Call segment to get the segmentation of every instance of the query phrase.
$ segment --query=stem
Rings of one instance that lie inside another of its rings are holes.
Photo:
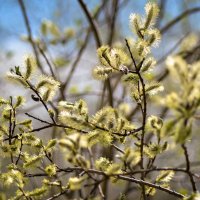
[[[141,158],[140,165],[141,169],[144,169],[144,144],[145,128],[146,124],[147,108],[146,94],[145,89],[145,84],[143,79],[140,73],[140,70],[144,60],[137,66],[137,65],[134,58],[129,45],[128,42],[127,38],[126,41],[126,45],[130,54],[132,60],[135,68],[135,70],[139,78],[139,80],[138,84],[141,83],[142,89],[143,105],[143,107],[141,103],[140,105],[142,114],[142,133],[141,137],[140,152]],[[144,200],[146,200],[145,189],[144,185],[140,185],[142,186],[142,191]],[[145,173],[142,173],[141,175],[141,179],[144,180],[145,176]],[[139,93],[140,93],[140,89],[138,88]]]
[[[168,30],[169,29],[184,18],[191,14],[193,14],[200,11],[200,7],[196,7],[196,8],[189,9],[185,11],[171,21],[160,30],[161,34],[163,34],[167,32]]]
[[[113,0],[112,5],[112,11],[113,9],[112,17],[110,25],[110,31],[109,38],[108,42],[109,46],[112,45],[113,40],[115,32],[115,28],[116,20],[119,6],[118,8],[118,5],[119,1],[117,0]]]
[[[42,73],[44,73],[44,71],[42,67],[41,63],[39,59],[39,57],[36,46],[33,39],[31,28],[30,24],[26,10],[23,0],[18,0],[23,16],[26,27],[28,34],[28,38],[31,44],[33,51],[35,55],[37,64]]]
[[[12,143],[12,137],[13,127],[14,129],[12,121],[13,113],[12,99],[12,97],[10,97],[10,104],[12,108],[12,109],[10,109],[9,125],[9,139],[8,137],[9,141],[9,145],[13,144]],[[14,162],[13,157],[12,151],[10,154],[11,158],[11,162],[13,163]]]
[[[183,199],[185,196],[173,190],[165,188],[157,184],[152,183],[142,180],[131,177],[125,176],[126,175],[113,174],[109,176],[102,171],[93,169],[87,169],[86,172],[89,173],[100,175],[104,176],[108,178],[110,177],[114,177],[118,178],[122,180],[124,180],[135,183],[140,185],[147,186],[157,189],[161,191],[163,191],[176,197],[179,198]],[[59,172],[65,172],[69,173],[75,171],[84,171],[84,169],[80,167],[70,167],[66,168],[61,168],[56,171]],[[29,177],[45,176],[49,176],[45,173],[42,173],[38,174],[27,174],[24,176],[31,178]]]
[[[79,3],[86,16],[88,21],[90,24],[92,31],[93,31],[96,43],[96,46],[99,47],[101,46],[101,41],[98,31],[97,27],[90,13],[87,8],[87,7],[83,1],[84,0],[78,0]]]
[[[198,191],[197,190],[195,182],[192,174],[190,170],[190,164],[188,151],[186,146],[184,145],[186,144],[182,144],[182,149],[183,147],[186,163],[186,172],[188,175],[189,176],[193,191],[194,192]]]
[[[48,113],[49,114],[49,109],[45,102],[44,102],[42,98],[38,92],[32,84],[27,80],[26,81],[26,82],[29,86],[31,90],[35,93],[44,107]],[[53,116],[51,116],[49,115],[49,116],[54,124],[56,124],[55,120],[54,120]]]

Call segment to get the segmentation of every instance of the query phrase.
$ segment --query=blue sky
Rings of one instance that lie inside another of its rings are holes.
[[[82,12],[76,0],[24,0],[24,1],[28,14],[33,33],[36,37],[39,33],[39,28],[41,23],[43,19],[57,20],[56,14],[58,14],[58,10],[60,12],[62,17],[59,18],[59,23],[61,27],[73,26],[75,19],[82,19],[86,22],[85,17]],[[20,35],[26,34],[26,30],[19,5],[17,0],[0,0],[0,42],[2,48],[7,46],[7,42],[11,43],[11,40],[19,40]],[[197,6],[200,6],[200,0],[172,0],[167,0],[166,13],[165,20],[162,25],[163,25],[168,21],[179,14],[185,9],[190,8]],[[122,9],[119,16],[119,20],[122,27],[120,30],[126,36],[130,34],[128,27],[128,18],[131,12],[144,13],[143,8],[147,0],[131,0],[123,10]],[[197,23],[197,20],[200,19],[200,13],[190,16],[190,21],[193,26],[194,29],[199,30],[200,28],[200,23]],[[85,0],[85,2],[91,11],[101,0]],[[183,1],[185,2],[184,7],[182,5]]]
[[[76,0],[24,0],[28,13],[32,29],[34,34],[38,35],[39,25],[43,19],[55,19],[55,11],[58,11],[57,7],[57,3],[61,5],[59,8],[59,12],[64,12],[64,20],[60,19],[60,23],[66,26],[73,26],[73,19],[83,17],[82,13],[78,4]],[[4,37],[4,39],[12,36],[13,37],[26,33],[26,31],[19,6],[17,0],[0,0],[0,28],[1,28],[0,32]],[[142,13],[146,0],[132,0],[121,13],[119,17],[121,21],[127,20],[128,17],[131,12],[137,12]],[[181,9],[178,4],[181,0],[168,0],[167,8],[168,14],[167,18],[171,18],[179,13],[180,13]],[[89,8],[92,9],[96,6],[96,4],[100,2],[99,0],[85,0]],[[187,6],[193,7],[199,4],[200,7],[200,2],[192,0]]]
[[[9,68],[18,64],[23,63],[24,54],[30,54],[32,51],[30,45],[25,43],[20,40],[20,35],[23,35],[27,33],[23,18],[17,0],[0,0],[0,43],[1,47],[0,52],[4,52],[4,49],[14,52],[14,57],[10,60],[6,59],[4,60],[0,59],[0,81],[2,81],[2,77]],[[61,16],[59,19],[59,23],[61,27],[71,27],[74,23],[74,19],[82,18],[85,24],[87,22],[76,0],[24,0],[27,11],[34,36],[38,35],[41,22],[45,19],[53,20],[57,20],[56,13],[61,12]],[[144,14],[144,6],[147,1],[145,0],[130,0],[129,4],[122,10],[120,12],[118,19],[120,23],[120,30],[125,38],[132,35],[129,29],[128,21],[129,15],[133,12]],[[186,9],[198,6],[200,7],[200,0],[172,0],[167,0],[165,21],[162,24],[162,26]],[[162,38],[162,43],[157,51],[161,56],[165,51],[184,35],[178,34],[179,26],[176,26],[167,34]],[[88,66],[93,67],[96,63],[95,47],[91,50],[86,52],[86,56],[81,57],[81,68],[88,67]],[[190,16],[190,24],[193,30],[200,30],[200,13]],[[100,0],[84,0],[90,10],[92,10]],[[89,82],[92,77],[85,76]],[[181,4],[184,1],[186,2],[183,8]],[[88,74],[91,74],[88,69]],[[73,54],[71,58],[73,59]],[[78,80],[80,80],[79,76]]]

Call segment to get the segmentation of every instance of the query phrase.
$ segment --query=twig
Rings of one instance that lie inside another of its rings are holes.
[[[27,116],[32,118],[43,123],[50,124],[52,124],[50,122],[46,121],[32,115],[28,113],[25,113],[26,116],[27,114]]]
[[[57,198],[65,194],[68,190],[68,189],[63,191],[59,193],[58,193],[51,197],[45,200],[52,200]]]
[[[143,103],[143,108],[141,103],[140,105],[141,107],[142,116],[143,120],[142,121],[142,133],[141,138],[140,151],[141,159],[140,163],[141,169],[144,169],[144,163],[143,165],[144,159],[144,144],[145,128],[146,124],[147,108],[146,94],[145,89],[145,84],[143,79],[140,73],[140,70],[143,63],[143,61],[140,63],[139,68],[137,65],[134,58],[127,40],[124,41],[126,41],[126,45],[130,54],[132,60],[135,67],[136,72],[139,78],[139,80],[138,84],[141,83],[142,89]],[[144,186],[142,185],[141,184],[142,188],[143,196],[144,200],[146,199],[145,190]],[[145,174],[146,173],[142,173],[141,175],[141,179],[144,180]],[[139,89],[138,87],[138,91],[140,91]]]
[[[11,109],[10,108],[9,117],[9,139],[8,137],[9,141],[9,145],[13,144],[12,143],[12,132],[13,128],[12,130],[13,125],[12,121],[13,113],[13,109]],[[13,157],[12,151],[11,153],[10,151],[11,160],[12,164],[14,162]],[[12,97],[10,97],[10,104],[12,108],[13,108],[12,101]]]
[[[182,42],[189,34],[189,32],[187,33],[177,41],[171,49],[162,57],[157,61],[157,64],[159,64],[163,62],[163,60],[164,62],[167,57],[168,56],[174,52],[179,46]]]
[[[165,11],[164,13],[167,2],[167,0],[160,0],[159,10],[160,8],[159,16],[159,20],[157,20],[156,26],[159,27],[160,27],[160,25],[162,21],[162,20],[164,17]]]
[[[47,57],[42,48],[38,45],[37,45],[39,50],[41,54],[44,58],[46,62],[49,67],[51,74],[54,78],[55,80],[56,78],[56,77],[53,70],[53,67]]]
[[[140,185],[144,185],[160,190],[172,195],[177,197],[181,199],[183,199],[185,196],[173,190],[172,190],[162,187],[161,186],[156,184],[150,183],[149,182],[137,179],[124,176],[120,175],[117,177],[123,180],[126,180],[132,182],[133,182]]]
[[[159,185],[155,184],[142,180],[126,176],[123,175],[113,174],[109,176],[112,177],[114,177],[119,178],[119,179],[128,181],[133,182],[137,184],[151,187],[167,193],[182,199],[182,198],[186,197],[185,196],[173,190],[165,188]],[[80,167],[71,167],[73,168],[60,169],[56,171],[59,172],[67,172],[67,173],[71,172],[75,170],[82,171],[84,171],[84,169]],[[87,173],[93,173],[107,177],[110,177],[102,171],[97,170],[93,169],[87,169]],[[47,176],[47,174],[46,173],[42,173],[38,174],[27,174],[24,176],[29,177],[43,176]]]
[[[91,28],[88,28],[86,36],[84,40],[84,42],[78,52],[76,58],[72,64],[69,74],[66,79],[66,80],[63,84],[61,88],[62,88],[64,94],[64,91],[69,85],[70,80],[72,79],[72,75],[76,69],[79,61],[80,61],[82,55],[88,43],[91,30]],[[93,18],[97,18],[99,16],[100,12],[106,4],[107,2],[108,1],[104,0],[101,5],[95,13],[93,17]]]
[[[126,45],[130,54],[132,62],[133,62],[136,72],[138,69],[137,70],[137,65],[134,58],[133,59],[133,55],[131,51],[130,47],[128,43],[128,41],[129,40],[125,39]]]
[[[84,42],[80,49],[79,50],[78,54],[77,54],[76,58],[72,64],[72,66],[69,72],[69,76],[68,74],[67,78],[62,87],[63,93],[64,91],[69,85],[70,80],[72,79],[72,75],[76,69],[77,65],[81,58],[82,53],[83,55],[84,50],[86,47],[88,43],[90,34],[90,30],[88,28],[88,31],[85,38],[84,37]]]
[[[114,144],[111,145],[118,151],[123,154],[125,154],[125,152],[117,146]]]
[[[190,170],[190,164],[189,157],[188,153],[187,148],[184,143],[183,145],[182,143],[182,148],[183,148],[186,161],[186,171],[188,175],[190,178],[191,183],[193,191],[194,192],[198,191],[197,190],[195,182],[192,174]]]
[[[53,127],[53,123],[52,125],[48,125],[38,128],[31,130],[31,132],[36,132],[49,128]]]
[[[98,30],[94,20],[93,19],[90,13],[87,8],[87,7],[83,1],[84,0],[78,0],[78,1],[86,16],[89,23],[94,34],[95,39],[97,48],[99,48],[102,44],[99,33],[98,34]],[[106,84],[106,85],[108,89],[109,94],[109,98],[108,99],[111,106],[113,105],[113,101],[112,92],[111,84],[109,79],[107,79],[104,84]]]
[[[34,52],[36,59],[37,64],[42,73],[44,73],[44,71],[40,62],[39,57],[35,43],[33,39],[31,28],[30,24],[26,10],[23,0],[18,0],[23,16],[25,23],[28,34],[28,37]]]
[[[185,11],[178,16],[172,20],[162,28],[161,29],[160,31],[162,35],[163,34],[166,33],[168,30],[169,29],[181,20],[191,14],[193,14],[200,11],[200,7],[196,7],[196,8],[189,9]]]
[[[22,149],[23,145],[22,138],[20,141],[20,145],[19,154],[17,159],[15,163],[15,165],[17,165],[20,159],[22,153]]]
[[[113,3],[112,7],[113,13],[110,26],[110,31],[108,43],[110,47],[112,44],[112,42],[114,37],[115,29],[115,25],[117,17],[118,9],[118,5],[119,1],[117,0],[113,0],[112,4]]]
[[[26,82],[29,86],[32,91],[36,94],[39,99],[39,100],[42,104],[46,110],[49,115],[49,116],[54,124],[56,123],[54,119],[54,117],[49,114],[49,109],[45,102],[43,100],[39,93],[31,83],[27,80],[26,81]]]
[[[91,28],[94,34],[95,39],[96,43],[96,46],[99,47],[101,46],[101,41],[98,31],[97,27],[94,21],[93,20],[91,15],[87,8],[87,7],[83,1],[84,0],[78,0],[79,3],[85,14],[87,18],[89,23],[90,23]]]

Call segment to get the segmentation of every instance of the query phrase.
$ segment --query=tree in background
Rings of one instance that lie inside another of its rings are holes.
[[[29,43],[33,50],[33,55],[25,58],[24,66],[13,66],[7,74],[7,78],[30,92],[27,98],[31,103],[41,107],[40,112],[45,111],[46,117],[34,111],[34,107],[25,112],[22,108],[26,100],[23,96],[0,98],[1,114],[0,134],[1,138],[1,199],[126,199],[158,199],[162,197],[169,199],[200,199],[198,190],[199,182],[198,157],[196,153],[194,157],[195,162],[191,162],[191,154],[199,150],[188,148],[189,143],[193,145],[193,138],[198,139],[198,111],[200,103],[200,84],[199,69],[200,71],[198,36],[190,34],[182,38],[158,63],[152,54],[152,49],[159,46],[162,34],[188,15],[200,10],[199,7],[186,11],[159,30],[158,27],[163,16],[165,1],[161,1],[160,6],[152,2],[147,2],[145,6],[145,15],[131,14],[129,20],[132,37],[125,39],[121,38],[121,43],[113,43],[115,37],[120,37],[115,29],[117,16],[120,9],[128,1],[102,1],[95,11],[90,12],[85,1],[77,0],[87,20],[89,25],[86,29],[85,39],[76,43],[77,55],[64,79],[59,72],[60,67],[65,67],[70,61],[63,55],[55,54],[57,58],[52,58],[48,50],[53,46],[69,45],[70,41],[82,34],[81,27],[77,34],[71,28],[61,30],[57,24],[47,20],[43,21],[41,25],[41,37],[36,39],[33,36],[27,12],[23,0],[18,0],[29,36],[22,38]],[[91,106],[81,97],[95,92],[87,88],[82,92],[78,92],[75,88],[68,89],[78,63],[90,39],[90,34],[94,37],[99,61],[92,71],[93,77],[102,82],[102,93],[95,93],[99,97]],[[101,13],[105,14],[105,18],[99,18],[110,27],[104,43],[102,41],[97,22]],[[160,69],[162,75],[156,75],[154,68],[164,61],[167,69]],[[173,51],[179,46],[179,52],[173,55]],[[180,162],[175,159],[177,155],[181,157]],[[161,115],[154,114],[160,109]],[[72,97],[77,99],[70,102]],[[112,11],[108,15],[108,8]],[[167,83],[162,83],[165,78]],[[171,76],[171,82],[167,82]],[[94,108],[98,103],[98,108]],[[41,57],[45,63],[41,61]]]

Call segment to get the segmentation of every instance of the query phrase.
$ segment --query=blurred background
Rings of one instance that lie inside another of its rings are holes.
[[[43,41],[48,48],[48,56],[51,61],[55,62],[56,70],[62,80],[64,80],[69,72],[71,66],[77,55],[79,50],[87,35],[88,22],[78,2],[70,0],[51,0],[53,1],[43,0],[38,1],[30,0],[24,0],[24,2],[30,25],[33,39]],[[0,53],[0,80],[3,85],[5,73],[13,66],[22,64],[25,55],[34,53],[29,42],[24,40],[28,35],[27,30],[21,9],[17,0],[7,0],[9,1],[0,0],[0,42],[1,46]],[[85,90],[101,89],[99,82],[95,81],[91,78],[91,67],[94,67],[97,63],[96,48],[94,38],[92,34],[89,35],[88,43],[81,56],[72,79],[69,84],[69,89],[72,93]],[[160,47],[154,50],[154,55],[158,60],[164,56],[181,38],[190,33],[198,33],[200,28],[200,12],[194,11],[185,15],[185,17],[174,25],[165,31],[162,37],[162,41]],[[130,30],[128,21],[130,13],[137,13],[144,14],[144,6],[147,0],[118,0],[118,8],[115,18],[115,29],[111,44],[124,43],[124,38],[134,37]],[[161,5],[161,14],[157,26],[161,29],[172,20],[184,12],[200,6],[200,0],[153,0]],[[109,37],[113,11],[115,6],[112,0],[106,1],[95,20],[98,26],[98,30],[103,44],[111,43]],[[100,7],[103,1],[99,0],[84,0],[92,14]],[[46,34],[42,33],[42,27],[45,22],[50,23],[54,23],[55,27],[59,33],[51,31]],[[12,86],[10,85],[7,87],[1,87],[0,94],[9,97],[8,91],[11,91]],[[40,56],[43,63],[43,67],[48,74],[49,72],[44,59]],[[56,41],[56,37],[59,37],[61,34],[64,41]],[[17,92],[15,87],[12,95]],[[91,87],[95,84],[94,88]]]
[[[15,66],[24,66],[24,57],[31,54],[35,57],[35,51],[32,42],[38,46],[36,50],[38,58],[38,74],[43,73],[50,75],[55,75],[59,81],[66,85],[51,106],[54,107],[59,99],[64,99],[71,101],[81,98],[85,99],[89,105],[90,112],[93,113],[108,102],[105,96],[102,82],[92,79],[92,68],[96,66],[98,62],[96,52],[98,45],[86,16],[77,0],[24,0],[24,11],[20,1],[14,0],[0,0],[0,96],[6,98],[17,95],[25,95],[27,99],[27,103],[21,112],[40,113],[41,118],[46,117],[46,113],[41,111],[41,107],[31,99],[31,92],[10,83],[5,78],[6,72]],[[158,63],[155,74],[159,81],[164,81],[166,92],[176,87],[173,81],[167,78],[167,71],[165,67],[165,58],[170,54],[182,53],[185,48],[184,41],[187,37],[191,37],[191,46],[194,47],[192,56],[189,51],[183,52],[189,62],[193,62],[199,60],[200,50],[199,36],[200,26],[200,0],[153,0],[159,4],[161,12],[156,26],[162,31],[162,40],[160,46],[152,51]],[[147,1],[145,0],[84,0],[85,3],[93,18],[101,40],[101,44],[108,44],[112,46],[118,46],[125,45],[124,39],[134,37],[129,28],[129,15],[132,13],[144,14],[144,7]],[[128,96],[124,95],[123,91],[120,87],[116,87],[114,94],[114,106],[122,102],[130,103],[131,107],[136,108]],[[175,159],[177,165],[183,163],[179,153],[170,152],[160,159],[160,165],[164,166],[166,161],[173,165]],[[191,151],[191,160],[200,159],[196,152],[199,154],[198,141],[194,139],[192,145],[197,147],[195,152]],[[155,108],[153,103],[149,109],[149,113],[162,116],[164,112],[162,109]],[[140,119],[135,113],[133,108],[128,118],[137,123]],[[187,185],[187,182],[179,181],[183,177],[178,177],[174,184],[179,186]],[[112,87],[118,86],[118,79],[112,81]],[[168,194],[165,199],[169,199]],[[33,124],[37,127],[38,124]]]

